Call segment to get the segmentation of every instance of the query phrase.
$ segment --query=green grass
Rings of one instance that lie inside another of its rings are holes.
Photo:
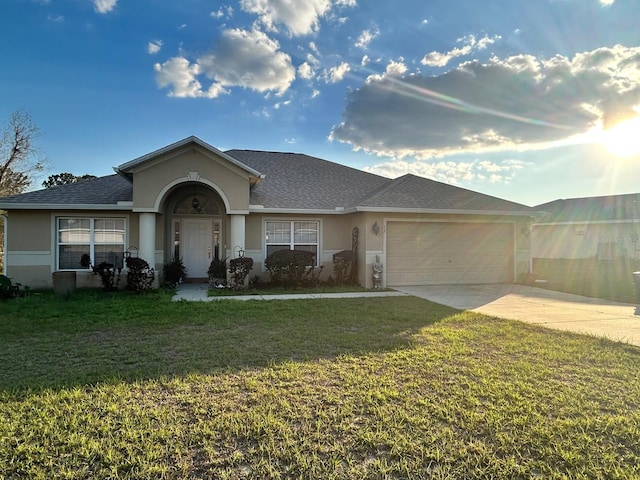
[[[298,288],[278,286],[277,287],[267,286],[259,288],[252,288],[245,290],[234,290],[226,288],[217,288],[209,289],[208,296],[224,296],[247,295],[260,295],[303,294],[338,293],[363,292],[370,292],[373,290],[355,285],[322,285],[315,287]],[[377,291],[389,291],[392,289],[382,289]]]
[[[169,294],[156,293],[141,297],[83,291],[66,300],[46,295],[0,303],[0,478],[302,478],[307,479],[416,478],[513,479],[640,478],[640,349],[629,345],[545,329],[467,312],[463,313],[411,297],[298,301],[254,302],[171,303]]]

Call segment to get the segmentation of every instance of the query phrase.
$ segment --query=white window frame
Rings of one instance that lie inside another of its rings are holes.
[[[55,217],[55,226],[54,230],[55,240],[55,266],[56,270],[73,271],[83,271],[87,269],[80,266],[77,268],[60,268],[60,247],[66,245],[87,245],[84,243],[60,242],[60,222],[63,220],[89,220],[89,254],[92,265],[95,265],[95,247],[106,244],[96,242],[95,222],[102,220],[115,220],[123,222],[123,238],[122,247],[123,251],[122,266],[125,267],[124,260],[128,238],[128,220],[126,216],[70,216],[60,215]],[[108,245],[119,245],[121,244],[113,242]]]
[[[321,234],[322,222],[318,219],[290,219],[292,218],[280,219],[273,218],[264,220],[264,244],[264,258],[266,259],[268,255],[268,245],[288,245],[290,250],[294,250],[297,245],[314,245],[316,248],[315,263],[314,267],[320,265],[321,247]],[[269,223],[289,223],[290,227],[289,242],[275,243],[268,244],[267,236]],[[317,235],[316,242],[295,242],[295,223],[313,223],[317,225]]]

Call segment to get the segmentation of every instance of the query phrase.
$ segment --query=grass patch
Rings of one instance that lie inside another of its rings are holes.
[[[335,479],[368,478],[637,478],[640,474],[640,348],[455,310],[412,297],[261,302],[170,302],[170,295],[158,293],[142,296],[80,292],[67,300],[45,295],[0,304],[0,460],[0,477],[13,478],[312,478]]]
[[[271,286],[237,291],[229,288],[219,288],[209,289],[208,296],[223,296],[246,295],[271,295],[308,294],[335,293],[366,292],[373,291],[357,285],[321,285],[317,287],[294,288],[279,286]],[[381,289],[375,291],[390,291],[393,289]]]

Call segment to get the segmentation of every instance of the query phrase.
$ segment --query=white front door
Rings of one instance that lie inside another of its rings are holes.
[[[185,218],[183,221],[183,228],[182,255],[183,263],[187,270],[187,278],[208,278],[208,270],[212,257],[213,234],[212,231],[213,219],[199,218]]]

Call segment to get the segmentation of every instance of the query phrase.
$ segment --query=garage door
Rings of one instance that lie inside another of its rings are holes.
[[[444,284],[508,283],[513,281],[513,265],[514,245],[512,224],[450,223],[402,222],[388,222],[387,227],[387,248],[386,252],[387,286],[396,286]]]

